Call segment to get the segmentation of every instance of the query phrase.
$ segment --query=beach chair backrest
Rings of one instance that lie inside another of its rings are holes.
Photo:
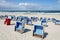
[[[47,19],[45,18],[41,20],[41,23],[46,23],[47,21]]]
[[[43,30],[43,26],[41,25],[42,26],[38,25],[35,25],[35,30],[38,29],[39,29]]]
[[[15,19],[21,21],[22,16],[17,16],[17,19]]]
[[[19,27],[21,25],[22,27],[22,22],[16,22],[16,27]]]
[[[16,16],[11,16],[11,20],[16,20]]]
[[[34,32],[38,29],[43,30],[43,26],[35,25],[34,26]]]

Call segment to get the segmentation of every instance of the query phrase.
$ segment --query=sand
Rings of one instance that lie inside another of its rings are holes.
[[[14,24],[14,25],[10,25],[8,26],[4,24],[4,20],[0,19],[0,40],[41,40],[41,38],[35,37],[33,35],[34,25],[30,26],[32,25],[25,25],[25,28],[31,31],[27,31],[27,32],[22,34],[16,31],[15,30],[14,32],[15,22],[17,21],[12,21],[11,24]],[[48,27],[44,27],[44,31],[47,32],[47,36],[42,40],[60,40],[60,25],[56,25],[52,22],[49,22],[47,23]],[[37,13],[33,14],[26,14],[28,13],[22,14],[25,12],[21,13],[23,12],[0,12],[0,15],[9,15],[22,16],[28,16],[30,19],[31,16],[35,16],[39,18],[41,17],[52,18],[60,19],[60,15],[59,14],[55,15],[57,14],[35,14]],[[33,24],[40,24],[39,20],[38,22],[33,22]]]

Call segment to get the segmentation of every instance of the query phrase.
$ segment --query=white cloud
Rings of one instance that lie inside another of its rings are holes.
[[[60,3],[60,0],[58,0],[58,3]]]
[[[24,5],[25,6],[29,5],[33,6],[37,5],[36,6],[39,4],[31,3],[19,3],[19,5]]]
[[[13,3],[9,2],[8,2],[5,0],[0,0],[0,6],[6,7],[10,7],[8,8],[13,7],[13,8],[16,7],[18,6]]]
[[[9,8],[19,10],[53,10],[51,9],[56,10],[54,9],[58,10],[60,6],[59,7],[60,4],[58,5],[53,6],[55,5],[48,6],[50,5],[47,6],[39,4],[33,3],[20,3],[16,4],[14,3],[8,2],[5,0],[0,0],[0,6],[1,6],[5,7],[9,9]]]
[[[38,9],[39,11],[39,4],[33,3],[19,3],[18,5],[20,9],[25,9],[30,10],[28,9],[33,10],[37,10]]]
[[[9,9],[10,8],[20,10],[34,10],[39,9],[39,8],[38,4],[30,3],[21,3],[17,4],[11,3],[4,1],[5,2],[1,2],[0,5]]]

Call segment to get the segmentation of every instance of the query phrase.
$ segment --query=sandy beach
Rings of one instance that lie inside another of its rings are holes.
[[[14,31],[14,29],[15,25],[16,21],[11,21],[11,24],[15,24],[14,25],[10,25],[8,26],[4,24],[4,20],[0,19],[0,40],[41,40],[41,38],[35,37],[33,35],[34,25],[25,25],[25,28],[31,30],[27,32],[22,34],[16,31]],[[44,31],[48,33],[47,36],[42,40],[60,40],[60,30],[59,32],[60,28],[60,25],[56,25],[52,22],[49,22],[47,23],[48,27],[46,27],[45,26]],[[39,18],[42,17],[51,18],[55,18],[60,20],[60,14],[45,14],[33,13],[29,14],[22,12],[0,12],[0,15],[9,15],[22,16],[28,16],[29,18],[35,16]],[[39,24],[40,22],[38,20],[37,22],[33,22],[33,24]]]

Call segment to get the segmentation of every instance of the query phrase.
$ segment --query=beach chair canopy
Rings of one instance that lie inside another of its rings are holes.
[[[21,22],[16,22],[16,29],[18,30],[22,30],[23,28],[23,23]]]

